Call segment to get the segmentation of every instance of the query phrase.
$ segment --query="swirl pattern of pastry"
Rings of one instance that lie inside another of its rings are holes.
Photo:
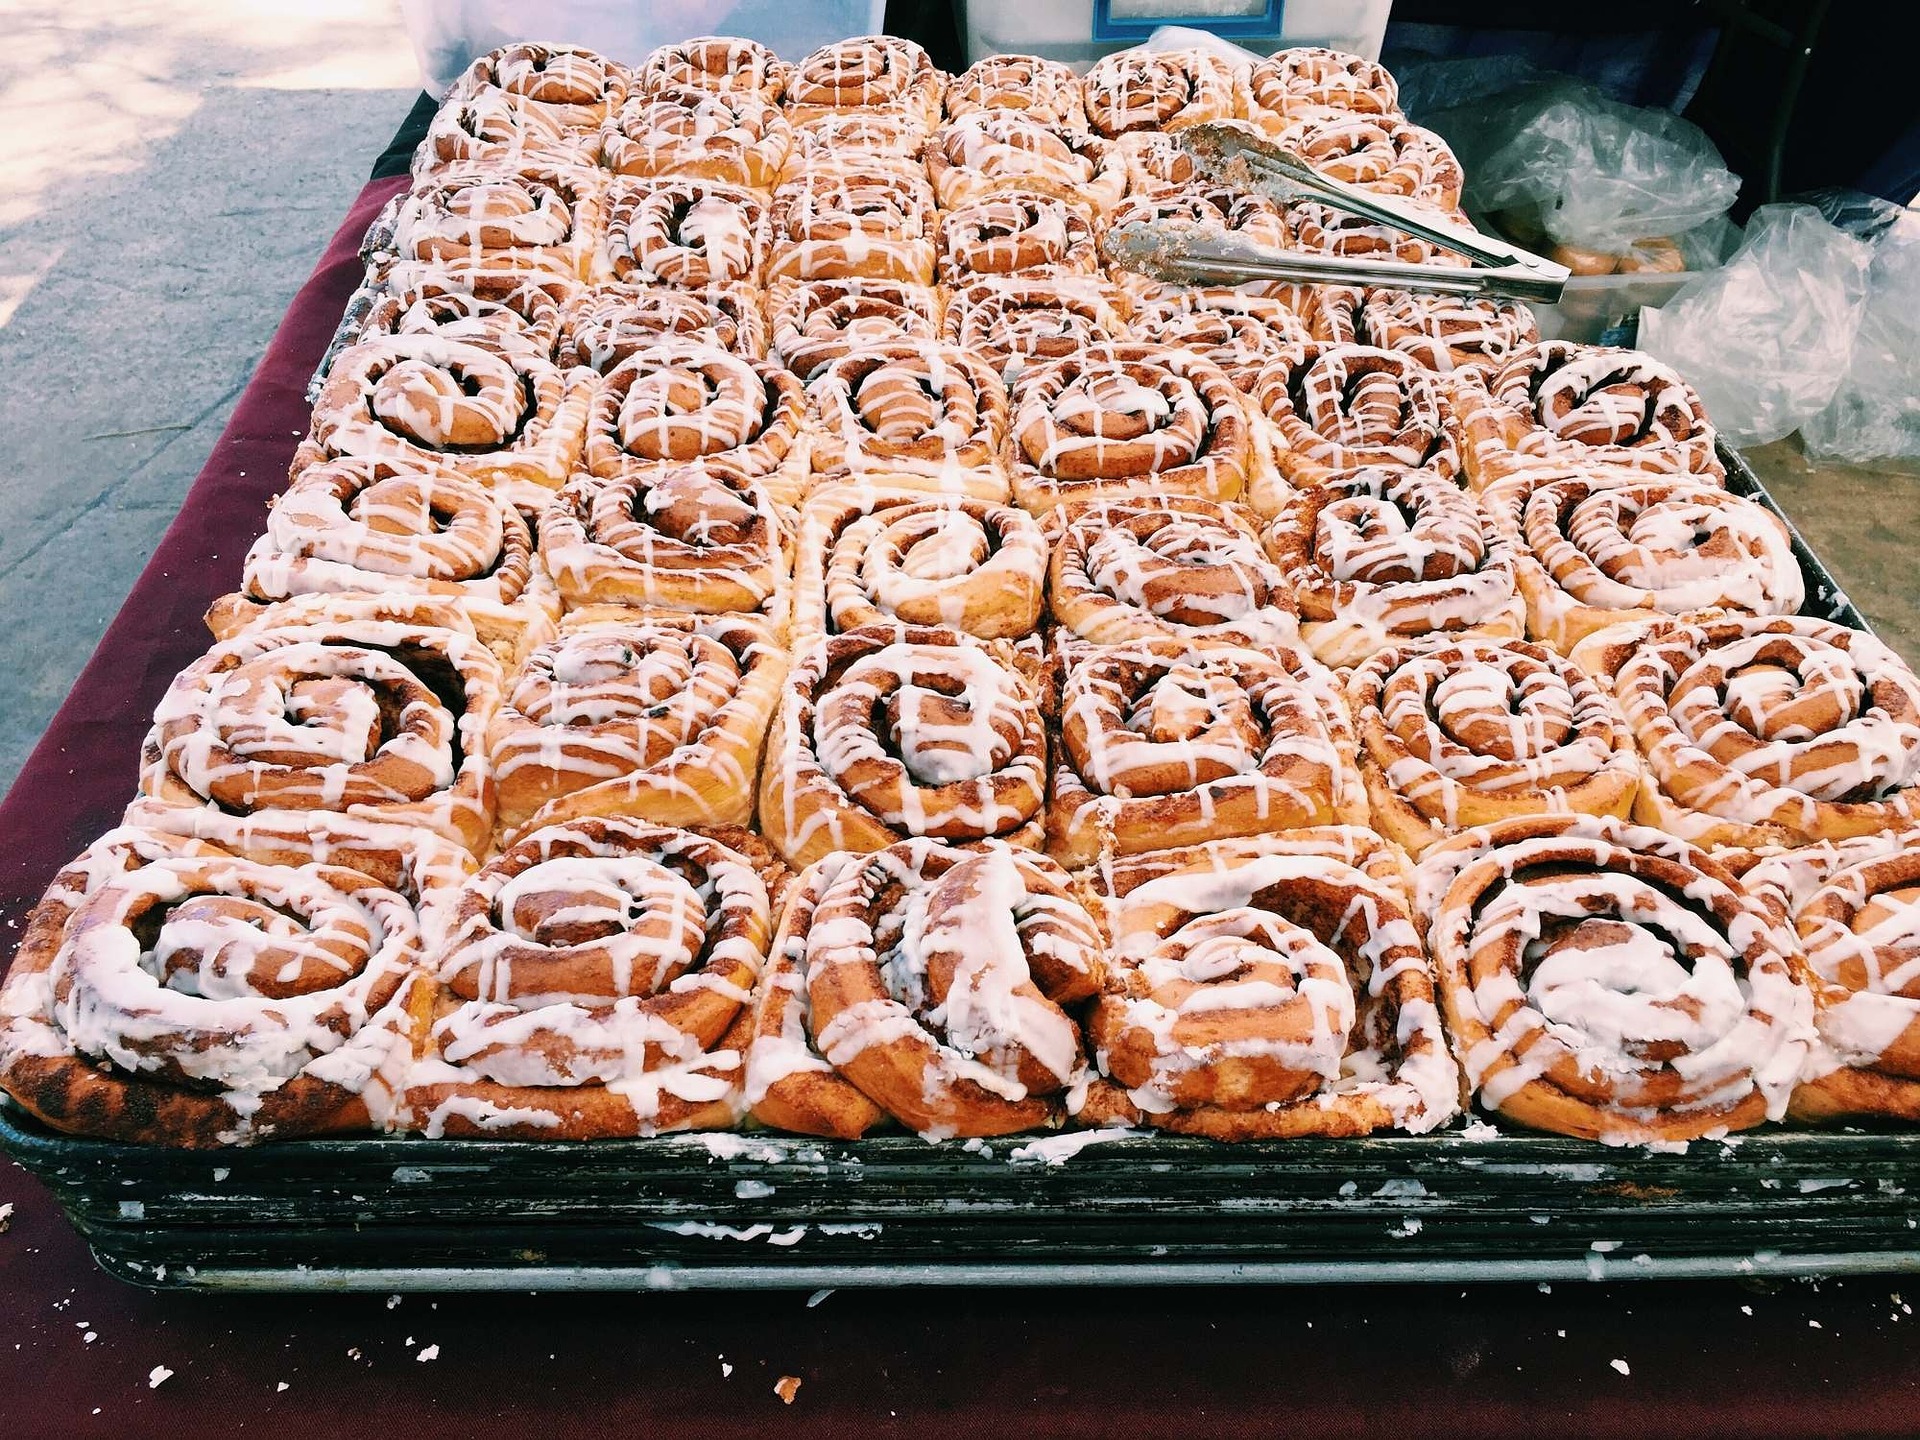
[[[1265,533],[1266,545],[1298,601],[1301,637],[1323,663],[1341,668],[1356,665],[1386,646],[1430,635],[1462,637],[1520,637],[1526,614],[1517,586],[1513,548],[1471,496],[1431,471],[1363,468],[1330,473],[1324,482],[1292,493]]]
[[[1079,206],[1060,198],[1031,192],[1009,191],[969,200],[947,211],[941,218],[941,276],[949,284],[962,285],[976,278],[1019,276],[1037,279],[1097,275],[1101,267],[1093,219]]]
[[[1566,653],[1583,638],[1607,626],[1660,614],[1694,617],[1724,612],[1764,615],[1795,614],[1805,599],[1804,581],[1786,523],[1760,504],[1709,485],[1665,478],[1620,484],[1612,477],[1602,482],[1570,478],[1548,479],[1525,490],[1497,486],[1485,494],[1506,502],[1506,514],[1496,519],[1520,538],[1519,582],[1527,604],[1529,634]]]
[[[1094,210],[1110,210],[1126,191],[1124,160],[1112,142],[1079,130],[1046,124],[1030,116],[1008,109],[981,109],[945,125],[933,135],[926,152],[927,171],[939,204],[947,209],[1009,189],[1073,200]]]
[[[1311,168],[1338,182],[1406,198],[1444,210],[1457,209],[1464,180],[1460,163],[1444,140],[1434,132],[1412,124],[1397,115],[1359,113],[1347,110],[1324,109],[1299,111],[1277,131],[1276,143],[1303,159]]]
[[[1319,47],[1289,47],[1254,65],[1248,80],[1249,116],[1262,128],[1276,132],[1299,113],[1320,107],[1363,115],[1392,116],[1399,114],[1397,83],[1385,67],[1361,57]]]
[[[1106,645],[1156,636],[1262,644],[1297,640],[1296,607],[1283,576],[1267,555],[1249,518],[1237,507],[1181,497],[1156,500],[1143,497],[1075,506],[1057,513],[1054,551],[1049,565],[1048,600],[1055,620],[1086,640]]]
[[[486,91],[462,98],[450,98],[434,116],[411,164],[415,178],[425,178],[444,169],[463,167],[515,170],[524,164],[592,165],[597,137],[572,129],[540,109],[514,104],[497,91]]]
[[[673,464],[699,463],[761,486],[777,504],[795,505],[804,489],[808,463],[804,388],[789,371],[700,343],[675,340],[635,352],[606,375],[594,395],[583,450],[584,468],[598,480],[617,480]]]
[[[1794,845],[1911,828],[1920,814],[1920,677],[1872,635],[1807,617],[1730,617],[1690,623],[1670,619],[1609,628],[1574,647],[1574,661],[1611,688],[1630,724],[1647,771],[1634,818],[1699,843],[1711,845]]]
[[[451,88],[451,94],[460,97],[497,94],[514,106],[543,116],[572,130],[591,130],[608,118],[624,99],[632,80],[629,72],[614,61],[586,48],[517,42],[478,56]]]
[[[1415,856],[1465,828],[1519,815],[1576,813],[1627,818],[1638,787],[1639,765],[1632,737],[1616,705],[1601,687],[1558,654],[1523,640],[1442,640],[1385,650],[1351,674],[1346,695],[1359,734],[1360,762],[1375,830]]]
[[[1252,455],[1251,429],[1232,381],[1213,363],[1191,352],[1146,345],[1108,343],[1024,371],[1014,386],[1010,465],[1015,497],[1025,508],[1039,513],[1065,502],[1147,494],[1225,500],[1237,498],[1246,482]]]
[[[1538,341],[1537,325],[1530,309],[1516,301],[1375,289],[1366,293],[1356,334],[1322,335],[1315,338],[1357,340],[1370,346],[1403,352],[1434,373],[1490,376],[1513,354]]]
[[[394,222],[394,251],[404,258],[538,272],[590,280],[606,230],[606,182],[600,174],[582,167],[531,159],[512,170],[485,165],[447,169],[419,182],[401,204]]]
[[[311,446],[315,453],[418,467],[444,465],[481,481],[522,481],[551,488],[561,484],[579,455],[593,394],[589,376],[526,353],[503,354],[435,335],[400,335],[366,340],[339,355],[313,407]]]
[[[1812,974],[1818,1040],[1788,1109],[1795,1118],[1818,1121],[1850,1117],[1920,1119],[1920,834],[1912,832],[1825,843],[1773,854],[1743,876],[1745,887],[1778,905],[1796,932]]]
[[[867,35],[821,47],[799,61],[789,74],[785,98],[790,113],[797,122],[836,112],[877,112],[901,114],[931,129],[941,117],[945,80],[924,49],[908,39],[889,35]]]
[[[1250,409],[1263,420],[1271,439],[1274,475],[1262,475],[1249,500],[1264,514],[1274,514],[1284,493],[1274,480],[1298,487],[1323,483],[1331,473],[1359,467],[1430,470],[1442,480],[1451,480],[1460,470],[1453,412],[1446,394],[1434,377],[1405,355],[1372,347],[1315,343],[1292,347],[1257,375],[1250,390]]]
[[[770,298],[771,356],[803,380],[811,380],[823,367],[854,349],[900,341],[921,343],[939,338],[942,298],[932,287],[858,278],[796,282],[782,285]]]
[[[1278,644],[1250,647],[1160,637],[1110,646],[1065,646],[1067,666],[1060,702],[1060,741],[1048,812],[1048,850],[1068,866],[1088,866],[1105,855],[1121,855],[1319,824],[1364,822],[1366,806],[1355,762],[1354,738],[1333,676],[1298,649]]]
[[[754,96],[771,104],[782,100],[789,68],[771,48],[752,40],[735,37],[703,36],[656,48],[633,77],[636,88],[646,94],[685,89]]]
[[[778,869],[750,834],[724,829],[717,838],[629,819],[590,819],[544,828],[502,851],[463,887],[450,907],[445,938],[430,960],[443,991],[426,1058],[414,1067],[404,1099],[408,1127],[426,1134],[541,1139],[588,1139],[731,1126],[743,1116],[745,1016],[766,956],[772,925],[767,879]]]
[[[1350,259],[1395,260],[1412,264],[1451,264],[1464,266],[1470,263],[1432,242],[1376,220],[1315,201],[1295,201],[1283,213],[1286,248]],[[1454,213],[1423,206],[1432,222],[1466,227],[1463,218]]]
[[[871,626],[817,641],[800,656],[780,709],[762,772],[759,812],[760,830],[796,869],[837,850],[869,852],[916,835],[960,842],[999,838],[1031,847],[1041,843],[1047,747],[1037,680],[1028,678],[1029,662],[1005,642],[982,642],[942,628]]]
[[[822,479],[883,479],[891,485],[1004,500],[1007,486],[998,461],[1007,426],[1007,396],[1001,380],[983,360],[967,351],[939,343],[898,342],[857,348],[826,366],[809,386],[808,397],[815,430],[811,464]]]
[[[919,165],[883,154],[854,154],[789,179],[774,193],[768,280],[875,278],[925,285],[933,283],[936,258],[936,202]]]
[[[993,841],[962,850],[915,838],[867,855],[831,854],[796,884],[756,1001],[747,1058],[747,1098],[755,1119],[781,1129],[851,1139],[888,1120],[933,1139],[1007,1134],[1060,1122],[1071,1090],[1087,1075],[1084,1043],[1072,1010],[1099,991],[1104,973],[1102,938],[1064,872],[1043,856]]]
[[[272,865],[241,858],[208,844],[134,826],[109,831],[62,871],[32,914],[0,996],[0,1079],[17,1102],[56,1129],[114,1139],[200,1148],[381,1127],[391,1114],[392,1088],[416,1038],[409,1005],[423,981],[418,879],[460,875],[459,867],[424,849],[400,891],[366,873],[337,864]]]
[[[1483,489],[1506,475],[1547,465],[1625,467],[1664,474],[1701,476],[1716,484],[1724,480],[1724,470],[1715,453],[1715,434],[1697,394],[1679,375],[1652,357],[1636,351],[1544,341],[1513,354],[1483,387],[1463,390],[1462,416],[1467,476],[1476,489]]]
[[[793,634],[803,639],[883,623],[948,627],[985,639],[1018,639],[1034,633],[1041,615],[1048,550],[1038,522],[1014,507],[962,496],[939,496],[882,486],[834,485],[814,494],[806,506],[797,547]]]
[[[709,614],[762,612],[783,623],[787,564],[780,520],[764,489],[727,468],[706,462],[641,469],[605,481],[581,475],[561,491],[541,519],[540,556],[570,609],[591,605],[655,607]]]
[[[1082,78],[1082,96],[1088,122],[1095,133],[1110,139],[1141,130],[1168,131],[1196,123],[1233,118],[1240,103],[1239,83],[1229,63],[1205,50],[1151,52],[1132,48],[1103,58]]]
[[[430,335],[502,353],[552,361],[558,344],[565,310],[575,302],[578,293],[571,281],[508,270],[402,262],[389,270],[386,289],[370,304],[360,339],[391,335]]]
[[[1073,357],[1091,347],[1125,339],[1128,328],[1123,312],[1124,297],[1114,287],[1095,279],[1039,279],[1021,278],[980,279],[951,292],[943,323],[943,335],[948,343],[983,358],[1012,380],[1034,364]]]
[[[1246,294],[1236,290],[1178,287],[1165,294],[1139,301],[1129,322],[1130,337],[1140,342],[1194,351],[1220,367],[1243,393],[1260,371],[1291,345],[1305,343],[1311,339],[1305,321],[1280,299]]]
[[[666,286],[609,284],[580,294],[567,310],[557,356],[560,364],[586,366],[604,375],[638,351],[674,341],[714,346],[748,358],[763,358],[769,346],[768,324],[756,292],[744,285],[729,284],[689,290]]]
[[[1088,1029],[1102,1076],[1079,1113],[1080,1122],[1122,1120],[1223,1140],[1364,1134],[1382,1128],[1428,1132],[1459,1111],[1459,1073],[1443,1039],[1431,977],[1406,900],[1405,863],[1365,830],[1323,827],[1279,835],[1216,842],[1110,862],[1086,878],[1102,892],[1097,914],[1110,938],[1107,984],[1089,1014]]]
[[[618,181],[610,195],[606,255],[613,277],[623,282],[697,288],[732,282],[757,283],[768,248],[768,215],[766,201],[755,191],[717,181],[684,179]]]
[[[1010,110],[1047,125],[1076,129],[1084,128],[1086,118],[1082,103],[1079,77],[1065,63],[1032,55],[1002,54],[983,58],[950,82],[945,96],[945,113],[954,121],[976,112]]]
[[[1617,1144],[1667,1143],[1747,1128],[1783,1116],[1812,1036],[1812,1000],[1797,975],[1789,937],[1727,871],[1695,847],[1656,830],[1581,815],[1521,818],[1471,830],[1430,851],[1419,867],[1416,913],[1425,920],[1448,1026],[1479,1104],[1526,1126]]]
[[[534,650],[514,678],[488,735],[502,826],[521,831],[589,816],[628,815],[674,825],[746,824],[750,822],[759,751],[787,670],[786,654],[771,626],[754,616],[587,610],[570,617],[564,634]]]
[[[602,133],[600,159],[607,168],[620,175],[708,180],[760,190],[770,189],[779,177],[792,144],[792,130],[780,108],[746,92],[704,89],[661,89],[629,98]]]
[[[1272,199],[1263,193],[1207,183],[1191,183],[1178,188],[1157,188],[1130,196],[1112,213],[1111,224],[1115,229],[1134,224],[1151,224],[1164,233],[1183,227],[1228,232],[1250,244],[1279,249],[1288,241],[1286,218]],[[1129,272],[1118,272],[1116,277],[1128,283],[1137,283]]]

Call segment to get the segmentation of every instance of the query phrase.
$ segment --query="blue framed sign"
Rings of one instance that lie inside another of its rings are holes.
[[[1243,36],[1268,37],[1281,33],[1285,0],[1205,0],[1185,5],[1178,0],[1093,0],[1093,41],[1139,42],[1161,25],[1181,25],[1204,30],[1228,39]]]

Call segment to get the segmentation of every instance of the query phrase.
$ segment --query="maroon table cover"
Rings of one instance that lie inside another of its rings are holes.
[[[1201,1289],[1075,1289],[643,1295],[219,1296],[142,1292],[104,1276],[44,1190],[14,1165],[0,1166],[0,1271],[0,1437],[260,1433],[279,1440],[336,1435],[860,1435],[962,1430],[975,1435],[1444,1434],[1904,1434],[1920,1428],[1920,1329],[1897,1277],[1744,1286],[1730,1282]],[[208,644],[199,618],[212,598],[233,588],[307,419],[304,389],[358,276],[357,238],[400,179],[368,185],[290,310],[175,522],[0,809],[0,919],[11,936],[58,866],[114,821],[134,789],[138,743],[167,681]],[[789,1406],[774,1391],[784,1375],[802,1382]]]

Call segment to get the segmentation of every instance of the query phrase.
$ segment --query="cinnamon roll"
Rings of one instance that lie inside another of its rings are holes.
[[[614,61],[585,48],[520,42],[500,47],[476,58],[450,89],[449,99],[498,95],[517,108],[537,113],[575,132],[595,129],[614,113],[624,99],[632,80],[629,72]]]
[[[540,557],[570,609],[591,605],[654,607],[707,614],[762,613],[783,624],[787,567],[781,522],[764,488],[708,461],[639,469],[605,480],[582,474],[560,492],[541,520]]]
[[[557,355],[561,365],[583,365],[604,375],[637,352],[675,341],[713,346],[753,360],[764,357],[769,345],[768,324],[756,292],[743,284],[724,284],[693,290],[651,285],[604,285],[582,293],[567,309]]]
[[[1405,198],[1443,210],[1457,210],[1464,181],[1462,167],[1451,149],[1441,137],[1394,114],[1366,114],[1336,109],[1305,109],[1298,111],[1276,131],[1276,143],[1290,151],[1316,171],[1340,183]]]
[[[1122,340],[1128,335],[1123,296],[1117,288],[1095,279],[1074,278],[1054,279],[1018,277],[979,279],[950,294],[942,328],[945,341],[987,361],[1012,381],[1033,364],[1076,356],[1091,347]]]
[[[1297,640],[1296,605],[1280,571],[1269,559],[1248,516],[1238,507],[1183,497],[1152,499],[1144,497],[1065,507],[1050,518],[1055,544],[1049,567],[1048,600],[1055,621],[1087,640],[1109,645],[1158,636],[1264,645]]]
[[[870,278],[929,285],[933,282],[936,256],[935,202],[919,166],[881,156],[855,154],[843,162],[812,170],[781,185],[774,196],[768,281]]]
[[[1335,667],[1353,667],[1387,646],[1427,636],[1517,638],[1524,633],[1526,613],[1517,585],[1514,549],[1470,495],[1432,471],[1364,468],[1330,473],[1323,483],[1293,493],[1265,532],[1266,545],[1300,606],[1300,635],[1322,662]]]
[[[413,468],[443,465],[478,480],[558,487],[579,456],[593,394],[591,376],[524,353],[503,354],[433,335],[402,335],[367,340],[340,354],[313,405],[311,454],[377,461]]]
[[[930,129],[940,120],[946,80],[922,47],[907,39],[889,35],[871,35],[847,39],[815,50],[794,66],[787,80],[786,103],[794,120],[801,121],[829,113],[873,111],[902,114]]]
[[[372,302],[360,335],[361,340],[388,335],[431,335],[502,353],[552,360],[559,342],[563,311],[574,302],[579,289],[570,281],[518,271],[402,262],[390,270],[385,291]]]
[[[1203,178],[1198,164],[1192,154],[1182,147],[1174,136],[1150,130],[1129,132],[1115,141],[1127,172],[1129,196],[1149,196],[1172,190],[1186,189],[1202,182]]]
[[[983,639],[1019,639],[1035,632],[1041,613],[1048,549],[1038,523],[1017,508],[964,496],[933,496],[912,490],[855,484],[829,486],[809,498],[796,545],[794,632],[798,638],[830,635],[867,625],[890,623],[953,628]]]
[[[1279,299],[1227,289],[1173,287],[1137,302],[1128,325],[1131,338],[1144,343],[1194,351],[1218,366],[1244,393],[1261,369],[1279,357],[1285,347],[1310,340],[1306,324],[1295,311]]]
[[[1276,203],[1263,192],[1207,183],[1193,183],[1177,189],[1159,189],[1131,196],[1112,212],[1111,225],[1116,230],[1131,224],[1152,224],[1164,232],[1182,227],[1229,232],[1252,244],[1281,249],[1288,239],[1285,218]],[[1139,278],[1116,267],[1116,278],[1137,284]]]
[[[1089,125],[1098,134],[1110,139],[1138,130],[1167,131],[1202,122],[1232,118],[1244,107],[1243,82],[1229,63],[1204,50],[1152,52],[1133,48],[1104,57],[1083,77],[1082,94]]]
[[[1783,1116],[1812,1033],[1810,996],[1797,977],[1790,941],[1760,902],[1742,892],[1732,875],[1694,846],[1652,829],[1584,816],[1538,816],[1472,829],[1430,851],[1419,868],[1416,907],[1438,975],[1448,1027],[1480,1105],[1526,1126],[1617,1144],[1672,1143],[1746,1128]]]
[[[161,827],[250,852],[274,845],[296,857],[331,817],[420,827],[478,854],[491,834],[495,792],[483,741],[500,699],[501,671],[492,654],[448,615],[448,627],[351,618],[330,623],[247,631],[218,643],[175,678],[159,704],[142,750],[139,795],[127,811],[127,823]]]
[[[606,227],[606,183],[602,175],[582,167],[530,159],[514,170],[485,166],[444,170],[419,182],[398,207],[393,230],[393,252],[403,258],[538,272],[585,280],[592,278]]]
[[[958,286],[980,278],[1021,277],[1039,279],[1097,275],[1102,268],[1094,221],[1086,211],[1065,199],[1030,192],[1006,191],[967,201],[944,213],[940,222],[941,244],[940,275],[945,282]]]
[[[1461,398],[1467,477],[1478,490],[1510,474],[1547,465],[1626,467],[1663,474],[1703,476],[1720,483],[1725,472],[1715,453],[1715,434],[1697,394],[1679,375],[1652,357],[1636,351],[1545,341],[1514,353],[1484,386],[1462,387]]]
[[[939,338],[941,310],[940,294],[931,287],[857,278],[784,283],[769,299],[772,357],[805,381],[815,376],[824,366],[856,348],[902,341],[921,343]]]
[[[1001,381],[985,362],[967,351],[939,343],[901,342],[857,348],[824,367],[807,390],[815,430],[811,464],[818,479],[882,479],[889,485],[1004,500],[1007,485],[997,456],[1007,428],[1007,399]]]
[[[1359,1135],[1388,1127],[1418,1133],[1434,1129],[1459,1112],[1459,1078],[1440,1026],[1432,979],[1406,897],[1404,864],[1367,831],[1323,826],[1286,835],[1221,841],[1114,861],[1085,878],[1100,892],[1096,912],[1109,939],[1107,983],[1088,1015],[1088,1032],[1103,1079],[1090,1089],[1078,1120],[1123,1120],[1220,1140]]]
[[[401,875],[381,879],[341,864],[272,865],[249,860],[196,840],[135,827],[112,829],[62,871],[32,914],[0,996],[0,1086],[35,1117],[62,1132],[196,1149],[383,1127],[419,1027],[414,1016],[423,997],[421,911],[430,889],[457,882],[464,867],[430,842],[414,848]]]
[[[600,161],[617,174],[641,177],[710,180],[757,190],[769,190],[779,178],[792,144],[791,127],[778,107],[747,93],[684,88],[662,89],[629,98],[602,133]]]
[[[1794,929],[1811,973],[1818,1036],[1788,1110],[1797,1119],[1883,1118],[1920,1119],[1920,945],[1920,831],[1824,843],[1772,855],[1748,871],[1742,881],[1749,890],[1777,904]]]
[[[1124,162],[1115,144],[1081,130],[1046,124],[1028,115],[1008,109],[980,109],[935,131],[926,151],[927,172],[940,206],[949,209],[1007,189],[1068,199],[1094,210],[1110,210],[1124,195],[1127,183]]]
[[[772,733],[762,773],[758,812],[761,831],[796,869],[839,849],[866,853],[915,836],[962,842],[999,838],[1030,847],[1041,842],[1047,763],[1046,729],[1040,706],[1041,685],[1032,662],[1004,641],[982,642],[943,628],[875,625],[815,641],[798,657]]]
[[[1665,619],[1604,629],[1574,648],[1574,661],[1612,690],[1626,716],[1647,769],[1634,817],[1699,843],[1711,845],[1797,845],[1913,827],[1920,814],[1920,678],[1872,635],[1804,617],[1730,617],[1691,623]]]
[[[1149,345],[1099,344],[1059,360],[1024,370],[1014,387],[1008,453],[1015,499],[1027,509],[1040,513],[1063,502],[1140,494],[1181,495],[1218,500],[1236,499],[1246,482],[1252,459],[1252,432],[1233,382],[1213,363],[1191,352]]]
[[[656,48],[634,75],[634,87],[646,94],[685,89],[732,95],[748,95],[771,104],[782,100],[789,66],[770,48],[752,40],[735,37],[703,36]]]
[[[1640,483],[1563,478],[1502,492],[1506,525],[1519,539],[1519,583],[1526,600],[1528,633],[1565,653],[1585,637],[1608,626],[1663,614],[1699,618],[1705,614],[1792,615],[1805,600],[1804,581],[1785,522],[1757,502],[1686,480],[1648,479]]]
[[[295,476],[269,512],[266,532],[246,553],[241,591],[216,604],[207,619],[217,638],[225,639],[257,623],[263,606],[301,596],[364,595],[415,595],[454,602],[472,623],[479,638],[509,661],[548,634],[559,615],[559,599],[536,568],[530,520],[507,499],[458,473],[439,467],[348,459],[312,464]]]
[[[734,282],[757,284],[769,245],[766,201],[754,191],[717,181],[689,179],[646,179],[618,181],[610,194],[606,255],[612,278],[623,282],[697,288]]]
[[[826,113],[793,126],[793,144],[781,177],[783,182],[806,179],[822,171],[874,160],[884,169],[904,163],[923,178],[919,168],[929,138],[927,129],[921,120],[900,112],[854,111]]]
[[[1320,107],[1363,115],[1396,116],[1400,112],[1396,80],[1383,66],[1358,56],[1318,47],[1293,47],[1279,51],[1254,66],[1248,79],[1249,116],[1260,128],[1276,133],[1299,113]]]
[[[1511,355],[1539,340],[1533,312],[1519,302],[1479,297],[1461,297],[1378,289],[1367,292],[1360,308],[1358,334],[1315,336],[1324,339],[1345,339],[1404,353],[1434,373],[1491,376]]]
[[[849,1139],[890,1120],[931,1140],[1012,1133],[1060,1122],[1070,1093],[1087,1075],[1083,1038],[1073,1013],[1101,987],[1105,968],[1101,938],[1066,874],[1044,856],[993,841],[961,850],[915,838],[866,855],[831,853],[796,883],[756,998],[746,1064],[746,1096],[755,1120],[778,1129]]]
[[[1526,641],[1439,638],[1382,651],[1352,673],[1346,697],[1359,733],[1361,766],[1375,830],[1415,855],[1465,828],[1521,815],[1577,813],[1627,818],[1638,787],[1639,763],[1625,720],[1610,697],[1567,659]]]
[[[672,464],[700,463],[761,486],[777,504],[795,505],[805,487],[808,462],[804,389],[792,374],[768,362],[749,359],[696,341],[667,341],[633,353],[607,374],[594,395],[583,448],[583,467],[598,480],[611,481]]]
[[[1443,480],[1453,480],[1460,468],[1455,419],[1447,394],[1432,375],[1403,354],[1371,347],[1314,343],[1291,347],[1254,377],[1248,409],[1261,420],[1271,448],[1272,472],[1263,467],[1249,500],[1263,514],[1277,513],[1287,486],[1302,487],[1323,483],[1337,472],[1363,467],[1430,471]]]
[[[742,1118],[746,1008],[765,961],[772,925],[768,880],[781,881],[777,862],[745,831],[723,830],[716,838],[632,819],[586,819],[539,830],[499,853],[464,885],[449,908],[445,937],[429,959],[441,991],[424,1057],[414,1066],[404,1098],[406,1128],[428,1135],[574,1140],[729,1127]]]
[[[950,82],[944,99],[947,118],[957,120],[976,112],[1010,110],[1047,125],[1076,129],[1084,128],[1086,121],[1078,75],[1065,63],[1032,55],[1004,54],[983,58]]]
[[[1377,220],[1314,201],[1297,201],[1284,208],[1284,247],[1304,252],[1353,259],[1398,261],[1411,264],[1467,266],[1468,260],[1434,243]],[[1459,214],[1421,205],[1433,222],[1471,229]]]
[[[498,91],[488,91],[462,98],[450,96],[434,116],[410,166],[417,180],[451,168],[517,170],[523,165],[544,163],[591,167],[595,162],[597,137],[565,125],[544,110],[513,103]]]
[[[1355,763],[1354,737],[1334,677],[1299,649],[1276,643],[1254,647],[1167,637],[1107,646],[1063,646],[1066,670],[1060,701],[1060,739],[1048,809],[1048,851],[1068,866],[1086,866],[1106,855],[1127,855],[1205,841],[1329,823],[1364,824],[1367,808]]]

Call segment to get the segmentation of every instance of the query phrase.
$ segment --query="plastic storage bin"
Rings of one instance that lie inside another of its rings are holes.
[[[823,45],[853,36],[881,32],[886,0],[705,0],[701,3],[665,5],[645,0],[558,0],[532,7],[519,0],[401,0],[402,13],[427,89],[438,97],[478,54],[505,44],[525,39],[590,47],[622,63],[637,64],[658,46],[706,34],[739,36],[763,42],[787,60],[797,59]]]
[[[1095,0],[954,0],[965,36],[969,63],[996,53],[1032,53],[1085,69],[1105,54],[1139,43],[1139,38],[1095,39]],[[1280,8],[1280,26],[1276,33],[1254,34],[1236,26],[1224,35],[1234,43],[1262,54],[1290,46],[1324,46],[1377,60],[1391,9],[1391,0],[1286,0]],[[1207,28],[1210,21],[1232,22],[1249,7],[1204,0],[1136,0],[1136,4],[1112,0],[1110,14],[1130,20],[1152,18],[1166,24]]]

